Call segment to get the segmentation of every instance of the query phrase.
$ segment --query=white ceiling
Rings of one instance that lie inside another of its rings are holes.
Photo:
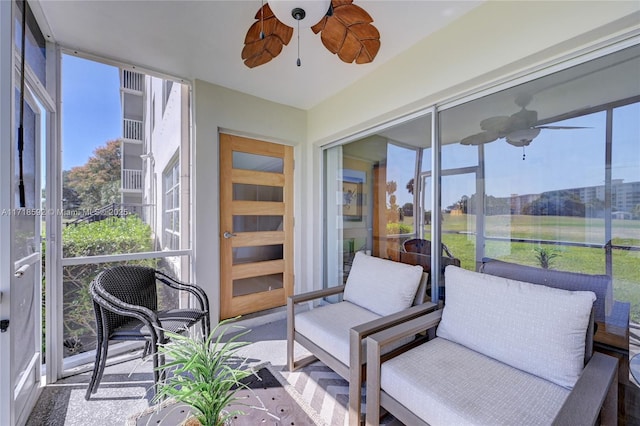
[[[186,79],[199,79],[280,103],[303,109],[309,109],[358,80],[401,52],[479,5],[483,0],[462,1],[452,0],[441,1],[429,0],[354,0],[356,4],[368,11],[381,35],[381,48],[373,63],[364,65],[347,64],[325,49],[320,40],[309,28],[300,31],[301,68],[295,65],[297,55],[296,34],[278,57],[265,65],[252,69],[246,68],[240,57],[245,35],[261,5],[261,0],[205,1],[183,0],[153,1],[90,0],[39,0],[34,9],[44,34],[65,47]]]

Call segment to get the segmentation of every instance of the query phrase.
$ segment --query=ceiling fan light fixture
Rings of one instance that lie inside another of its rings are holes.
[[[269,0],[268,3],[272,11],[278,20],[288,26],[295,28],[299,25],[300,28],[309,28],[319,22],[327,13],[331,5],[331,0]]]
[[[507,135],[506,139],[508,143],[512,145],[517,147],[521,147],[528,146],[534,138],[538,136],[541,130],[542,129],[536,128],[527,129],[515,131]]]

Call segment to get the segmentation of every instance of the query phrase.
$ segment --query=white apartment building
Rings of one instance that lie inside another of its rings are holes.
[[[137,214],[152,228],[156,249],[178,250],[189,247],[189,167],[190,158],[189,145],[189,87],[179,83],[121,68],[120,73],[123,129],[121,141],[122,166],[121,203],[126,209]],[[174,267],[180,263],[176,261]]]

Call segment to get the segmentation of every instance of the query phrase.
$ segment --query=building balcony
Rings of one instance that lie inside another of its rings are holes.
[[[132,71],[125,70],[121,70],[121,89],[133,93],[142,94],[144,90],[144,74],[137,73]]]
[[[121,180],[121,188],[123,192],[141,192],[143,188],[143,175],[141,170],[129,169],[122,169]]]
[[[142,143],[143,139],[143,121],[127,119],[125,118],[123,121],[123,139],[128,142]]]

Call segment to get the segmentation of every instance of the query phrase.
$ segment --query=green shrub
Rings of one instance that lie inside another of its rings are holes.
[[[388,235],[409,234],[413,233],[413,226],[403,223],[391,222],[386,225],[387,236]]]
[[[97,222],[68,226],[63,229],[63,257],[77,257],[142,252],[152,250],[151,228],[135,215],[125,218],[111,218]]]
[[[561,255],[556,252],[554,248],[544,247],[536,247],[532,250],[534,250],[536,258],[540,266],[545,269],[549,269],[551,267],[553,259]]]
[[[142,252],[151,251],[153,246],[151,228],[135,215],[127,218],[111,218],[96,222],[68,226],[64,228],[62,233],[63,243],[63,257],[68,258]],[[95,342],[95,321],[92,301],[88,290],[90,283],[100,271],[116,265],[129,264],[155,267],[155,259],[110,263],[93,263],[63,267],[63,306],[65,355],[69,355],[90,349]]]

